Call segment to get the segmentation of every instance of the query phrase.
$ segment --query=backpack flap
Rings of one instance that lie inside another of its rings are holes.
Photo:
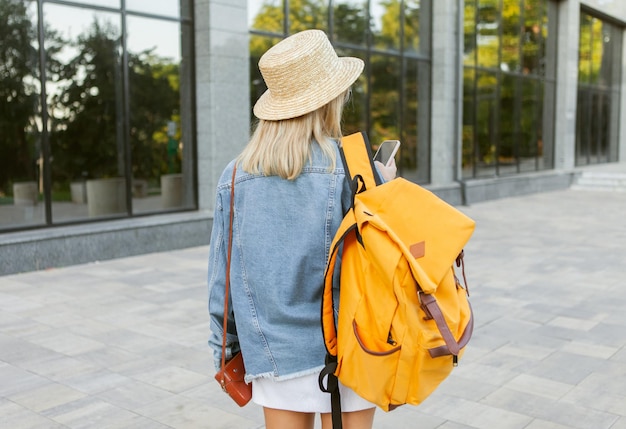
[[[381,226],[397,236],[398,243],[406,255],[411,255],[409,259],[414,277],[426,294],[433,294],[473,233],[476,224],[473,220],[429,191],[403,178],[397,178],[389,182],[358,194],[355,204],[355,212],[360,231],[362,222],[383,222],[385,226]],[[376,221],[372,215],[376,215],[380,220]]]

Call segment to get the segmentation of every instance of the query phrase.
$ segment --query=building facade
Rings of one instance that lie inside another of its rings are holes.
[[[263,52],[287,35],[312,27],[324,30],[339,53],[365,59],[366,69],[354,88],[345,112],[344,132],[366,131],[373,145],[390,138],[403,141],[397,160],[401,175],[430,189],[453,204],[469,204],[494,198],[569,187],[575,174],[589,165],[626,161],[626,69],[626,3],[619,0],[201,0],[0,0],[0,250],[0,275],[209,243],[215,186],[223,168],[246,144],[254,120],[250,109],[265,87],[256,65]]]

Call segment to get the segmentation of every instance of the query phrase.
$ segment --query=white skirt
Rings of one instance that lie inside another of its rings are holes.
[[[314,373],[309,375],[286,380],[278,381],[268,378],[257,378],[252,381],[252,401],[261,406],[274,409],[313,413],[331,413],[331,395],[320,390],[318,381],[319,373]],[[342,412],[358,411],[375,407],[375,405],[357,395],[353,390],[339,383]]]

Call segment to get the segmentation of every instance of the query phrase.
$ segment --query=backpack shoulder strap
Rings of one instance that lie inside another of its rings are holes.
[[[333,295],[333,275],[337,261],[338,256],[344,243],[350,239],[354,240],[354,233],[356,229],[356,222],[353,209],[350,209],[345,216],[335,236],[331,245],[331,251],[324,278],[324,286],[322,300],[322,331],[327,351],[325,362],[325,366],[320,373],[318,380],[321,391],[326,392],[331,394],[331,402],[332,424],[333,429],[342,429],[342,423],[341,402],[338,382],[338,378],[335,374],[337,367],[337,356],[338,352],[337,343],[337,328],[335,322],[335,317]]]
[[[374,164],[371,146],[367,137],[364,132],[358,132],[353,134],[346,136],[341,139],[341,154],[343,163],[346,170],[346,177],[352,180],[358,175],[362,177],[366,189],[371,189],[382,183]]]

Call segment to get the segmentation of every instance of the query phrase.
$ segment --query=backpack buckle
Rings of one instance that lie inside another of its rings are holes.
[[[425,294],[422,290],[418,290],[417,293],[418,301],[422,310],[424,311],[425,315],[424,320],[431,320],[434,318],[433,317],[425,302],[422,299],[422,295],[426,295]]]

